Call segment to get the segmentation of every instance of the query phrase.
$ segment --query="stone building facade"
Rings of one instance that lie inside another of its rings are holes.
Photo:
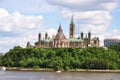
[[[89,31],[87,36],[85,37],[84,38],[84,34],[82,31],[80,36],[79,38],[75,38],[75,25],[73,20],[73,16],[72,16],[69,28],[69,38],[66,38],[66,37],[63,32],[61,25],[61,23],[59,26],[56,36],[55,36],[52,38],[48,38],[48,34],[46,31],[45,36],[45,38],[41,39],[41,33],[38,34],[38,40],[39,41],[35,42],[35,47],[44,48],[71,48],[69,47],[74,48],[82,48],[86,47],[91,46],[99,47],[100,43],[100,41],[98,37],[96,37],[92,38],[91,33],[90,31]],[[27,47],[31,47],[30,43],[28,41],[27,46]]]
[[[112,39],[105,39],[104,42],[104,46],[106,47],[110,47],[111,45],[115,45],[120,46],[120,39],[110,38]]]

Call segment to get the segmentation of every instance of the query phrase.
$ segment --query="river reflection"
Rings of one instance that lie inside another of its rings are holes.
[[[52,72],[29,72],[15,71],[8,71],[4,72],[0,72],[0,80],[120,80],[120,73],[102,73],[88,72],[64,72],[60,73]]]

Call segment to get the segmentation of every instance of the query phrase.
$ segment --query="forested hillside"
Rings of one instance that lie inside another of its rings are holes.
[[[8,52],[3,56],[0,59],[0,65],[3,65],[9,67],[17,67],[34,68],[48,68],[56,70],[61,70],[61,69],[65,70],[74,69],[120,69],[120,53],[119,51],[115,51],[112,49],[105,49],[101,47],[98,48],[94,47],[89,47],[81,49],[79,48],[22,48],[18,46],[16,46]]]

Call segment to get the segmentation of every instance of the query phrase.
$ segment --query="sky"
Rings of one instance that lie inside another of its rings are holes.
[[[69,36],[69,26],[72,14],[74,18],[75,28],[76,37],[80,36],[80,32],[84,32],[85,36],[90,30],[92,34],[92,37],[99,37],[100,39],[100,45],[103,46],[103,40],[107,38],[116,38],[120,39],[120,0],[0,0],[0,52],[4,53],[8,51],[14,47],[15,46],[19,46],[26,47],[26,43],[29,41],[33,45],[38,40],[37,38],[39,31],[42,35],[42,38],[44,38],[44,34],[47,32],[49,36],[50,37],[51,37],[56,34],[56,33],[60,23],[61,25],[64,33],[68,38]]]

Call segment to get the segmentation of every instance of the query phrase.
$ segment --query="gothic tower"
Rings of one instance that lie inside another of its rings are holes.
[[[82,31],[81,33],[81,39],[85,38],[84,37],[84,35]]]
[[[41,43],[41,33],[39,33],[38,36],[38,42]]]
[[[100,41],[98,37],[97,38],[97,46],[100,46]]]
[[[88,35],[88,44],[91,44],[91,32],[89,30]]]
[[[45,35],[45,39],[48,39],[48,33],[46,31]]]
[[[30,48],[31,46],[31,45],[29,41],[27,42],[27,46],[25,47]]]
[[[71,20],[70,25],[69,34],[69,38],[75,38],[75,25],[73,19],[73,14]]]

